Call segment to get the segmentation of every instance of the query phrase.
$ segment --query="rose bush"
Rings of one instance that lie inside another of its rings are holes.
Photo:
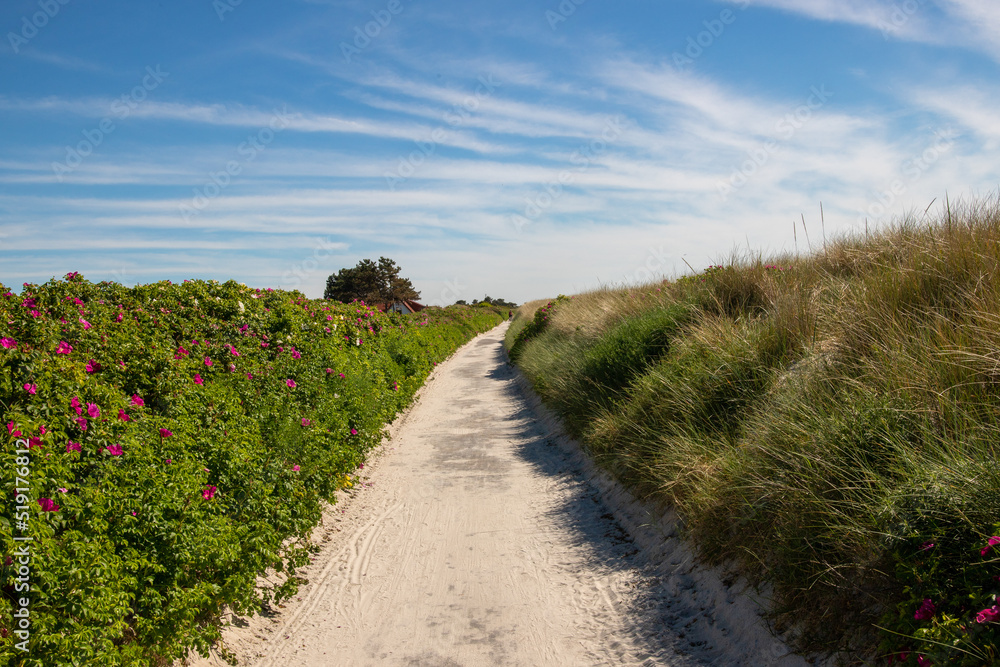
[[[415,316],[386,316],[364,305],[312,300],[297,292],[252,289],[234,282],[164,282],[131,288],[108,282],[93,284],[72,273],[63,280],[25,286],[19,296],[0,285],[0,400],[9,439],[3,453],[2,479],[9,498],[0,517],[0,534],[5,554],[14,554],[17,536],[31,536],[30,651],[17,650],[14,620],[16,562],[7,557],[0,566],[5,595],[0,596],[0,663],[26,665],[159,665],[195,649],[204,653],[220,636],[218,620],[224,606],[243,614],[293,595],[300,580],[295,571],[308,561],[308,536],[320,517],[322,501],[330,501],[383,436],[386,424],[409,403],[431,369],[471,337],[500,323],[505,316],[495,309],[430,308]],[[17,448],[28,447],[31,511],[26,526],[15,515]],[[284,574],[282,585],[259,589],[256,578],[271,567]]]

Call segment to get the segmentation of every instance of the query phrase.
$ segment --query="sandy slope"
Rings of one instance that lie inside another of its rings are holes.
[[[392,427],[392,437],[365,468],[362,485],[330,508],[313,538],[323,542],[323,550],[305,573],[310,583],[275,616],[234,619],[225,641],[243,663],[260,666],[337,665],[468,667],[479,665],[806,665],[769,634],[757,615],[755,599],[723,584],[716,573],[696,567],[686,547],[672,535],[669,517],[654,519],[578,454],[503,359],[503,326],[473,340],[434,373],[414,407]],[[225,664],[215,658],[193,660],[197,666]]]

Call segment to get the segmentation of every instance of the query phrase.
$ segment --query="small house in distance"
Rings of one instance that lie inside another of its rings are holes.
[[[425,306],[414,301],[410,300],[401,300],[396,302],[376,304],[374,306],[378,311],[382,312],[408,314],[416,313],[425,308]]]

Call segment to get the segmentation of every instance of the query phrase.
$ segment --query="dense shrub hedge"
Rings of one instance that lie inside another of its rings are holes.
[[[0,402],[8,435],[0,469],[8,498],[0,518],[3,594],[0,598],[0,665],[140,665],[165,663],[195,648],[204,652],[219,636],[217,620],[224,606],[242,614],[293,594],[300,581],[295,572],[309,557],[308,535],[320,516],[322,500],[330,501],[381,438],[386,424],[409,402],[434,365],[476,334],[501,323],[504,314],[489,308],[430,308],[415,316],[386,316],[366,306],[307,299],[297,292],[252,289],[234,282],[165,282],[128,288],[112,283],[93,284],[72,273],[63,280],[26,286],[18,296],[0,285]],[[270,567],[284,573],[283,583],[272,589],[257,588],[256,577]],[[28,602],[28,644],[23,629],[22,597]]]

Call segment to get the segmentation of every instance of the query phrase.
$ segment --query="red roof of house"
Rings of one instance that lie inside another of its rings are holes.
[[[425,308],[425,306],[414,301],[410,300],[403,300],[402,302],[410,312],[415,313]],[[387,308],[387,304],[383,303],[375,304],[372,306],[381,312],[386,312]],[[401,302],[393,302],[397,304]]]

